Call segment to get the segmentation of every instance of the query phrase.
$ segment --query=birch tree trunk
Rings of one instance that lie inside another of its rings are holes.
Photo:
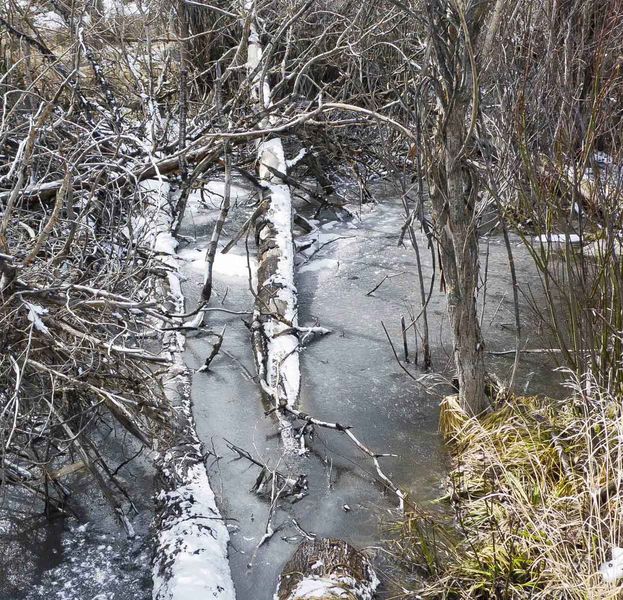
[[[264,190],[260,212],[256,219],[255,233],[258,246],[258,262],[256,300],[254,308],[252,328],[252,339],[260,383],[264,394],[274,407],[279,422],[284,451],[288,454],[296,454],[298,446],[290,418],[278,409],[284,407],[296,408],[300,390],[300,372],[297,331],[298,323],[298,308],[297,293],[294,277],[294,247],[292,233],[292,202],[289,187],[274,175],[274,171],[287,174],[287,167],[281,138],[275,137],[258,142],[257,155],[259,181]],[[248,45],[247,69],[252,78],[251,98],[262,109],[270,106],[270,85],[261,77],[266,70],[262,68],[262,49],[255,19],[255,3],[247,0],[245,9],[250,18]],[[261,126],[270,125],[268,118]]]

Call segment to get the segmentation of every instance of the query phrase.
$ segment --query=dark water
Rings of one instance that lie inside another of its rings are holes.
[[[0,511],[0,600],[146,600],[151,597],[150,561],[152,552],[149,542],[152,513],[153,473],[147,460],[140,457],[119,470],[118,479],[130,495],[138,512],[128,514],[137,536],[130,540],[91,477],[79,472],[64,479],[63,483],[73,491],[72,495],[66,507],[70,517],[46,519],[43,502],[28,492],[4,495]],[[135,443],[123,433],[107,429],[107,437],[100,440],[100,451],[111,458],[110,465],[115,466],[136,452]]]

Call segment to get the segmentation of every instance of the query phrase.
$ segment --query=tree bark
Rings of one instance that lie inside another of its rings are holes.
[[[446,289],[448,313],[453,335],[453,352],[459,387],[459,401],[464,410],[471,414],[479,414],[487,405],[485,389],[484,345],[477,312],[476,297],[479,270],[478,237],[475,210],[476,193],[474,176],[459,154],[465,137],[465,112],[460,105],[456,105],[446,119],[443,153],[440,159],[441,164],[435,185],[432,189],[431,198],[440,247],[440,257]]]
[[[476,301],[479,267],[476,204],[480,177],[467,159],[472,146],[479,93],[475,72],[476,62],[475,45],[484,23],[486,8],[473,8],[462,12],[458,6],[456,19],[463,22],[462,32],[458,33],[446,8],[437,1],[429,11],[432,44],[440,82],[436,89],[438,114],[431,165],[431,199],[443,274],[446,287],[448,314],[452,330],[454,357],[459,387],[459,403],[468,414],[477,415],[486,408],[484,350],[484,345],[477,313]]]

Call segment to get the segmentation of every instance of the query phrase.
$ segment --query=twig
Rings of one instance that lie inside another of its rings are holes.
[[[413,380],[419,384],[423,386],[422,382],[417,378],[410,373],[404,366],[400,360],[398,355],[392,342],[388,332],[383,322],[381,322],[384,331],[396,360],[401,369]]]
[[[317,419],[295,408],[284,406],[279,409],[284,412],[292,415],[301,420],[313,425],[334,430],[344,433],[358,448],[372,459],[377,473],[380,478],[387,487],[396,494],[399,500],[399,508],[402,512],[404,508],[405,494],[385,475],[377,458],[386,457],[394,457],[397,455],[391,454],[387,454],[375,453],[362,443],[352,432],[350,426],[345,426],[335,422],[328,422]]]
[[[390,275],[385,275],[383,278],[373,289],[366,293],[366,296],[371,296],[374,292],[378,290],[385,281],[394,277],[395,277],[406,274],[403,272],[402,272]]]
[[[227,326],[224,326],[221,334],[215,334],[218,338],[216,343],[213,346],[211,351],[209,355],[206,359],[204,365],[196,372],[204,372],[209,370],[210,365],[212,361],[218,354],[221,348],[224,338],[224,334]]]

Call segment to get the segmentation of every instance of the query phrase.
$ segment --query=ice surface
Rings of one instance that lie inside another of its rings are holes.
[[[238,248],[223,255],[219,250],[216,254],[213,269],[214,277],[231,278],[248,280],[250,266],[251,272],[254,275],[257,268],[257,263],[255,257],[247,257],[246,254],[241,254]],[[185,248],[178,254],[186,263],[185,269],[191,270],[198,273],[203,273],[205,269],[205,261],[206,249],[191,249]]]
[[[359,438],[376,451],[397,453],[398,459],[386,458],[381,462],[394,481],[420,501],[441,494],[444,472],[444,453],[437,435],[439,397],[445,389],[436,387],[437,394],[428,394],[402,372],[395,360],[381,325],[382,320],[400,352],[400,317],[419,311],[415,257],[411,248],[396,246],[404,215],[401,205],[385,196],[387,204],[352,209],[360,216],[350,222],[319,223],[321,231],[334,235],[334,241],[320,249],[297,274],[300,323],[326,326],[334,332],[309,344],[301,355],[302,383],[301,408],[319,418],[351,425]],[[222,351],[213,362],[209,371],[195,374],[192,389],[198,430],[203,440],[211,440],[220,459],[210,471],[224,517],[231,518],[232,551],[230,557],[238,600],[271,600],[281,568],[302,538],[292,519],[305,530],[319,535],[341,537],[360,547],[375,546],[386,533],[380,519],[396,506],[395,498],[375,482],[371,463],[335,432],[317,430],[311,452],[300,465],[310,481],[310,494],[291,506],[287,503],[273,515],[273,527],[284,526],[257,551],[256,546],[265,533],[268,505],[250,492],[259,471],[228,450],[225,439],[248,450],[258,459],[278,468],[283,460],[275,420],[265,416],[257,384],[252,378],[255,372],[248,330],[237,315],[209,312],[207,327],[219,331],[227,325]],[[490,245],[491,278],[484,321],[486,336],[492,350],[511,347],[515,335],[499,325],[513,321],[511,286],[503,240],[493,239]],[[451,372],[451,351],[444,298],[435,284],[429,310],[434,370]],[[215,277],[213,306],[238,311],[250,311],[254,300],[244,277]],[[196,222],[210,222],[209,208],[196,205],[189,213],[181,233],[193,232],[198,238],[182,251],[184,258],[204,249],[212,227],[196,227]],[[199,368],[212,349],[210,338],[188,337],[186,359],[190,367]],[[186,293],[191,303],[199,294],[202,273],[189,262],[184,268]],[[520,385],[537,383],[543,357],[528,357],[520,372]],[[529,261],[514,238],[516,265],[521,280],[534,284],[539,278],[531,272]],[[229,230],[236,233],[251,209],[230,212]],[[428,283],[432,267],[423,236],[418,233]],[[513,361],[499,360],[498,371],[502,377]],[[387,275],[393,275],[371,296],[365,295]],[[405,366],[416,376],[422,376],[422,370],[411,362]],[[409,332],[410,361],[414,359],[414,334]],[[250,238],[250,252],[256,252]]]

